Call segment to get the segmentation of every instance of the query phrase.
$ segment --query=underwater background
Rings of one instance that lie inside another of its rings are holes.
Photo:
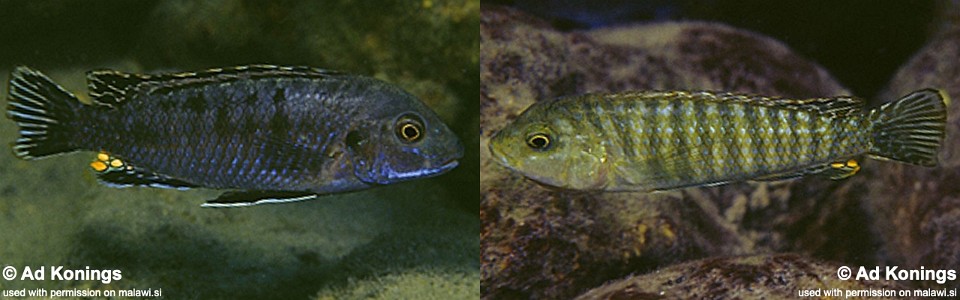
[[[742,183],[655,193],[585,193],[545,188],[495,163],[486,149],[490,137],[535,101],[568,95],[635,90],[717,90],[797,98],[854,95],[865,98],[868,108],[889,102],[920,88],[938,88],[954,101],[960,97],[960,1],[873,2],[867,1],[650,1],[486,0],[481,11],[480,97],[481,299],[558,299],[709,298],[796,297],[798,289],[958,289],[959,281],[903,280],[838,280],[839,266],[897,266],[902,269],[959,269],[960,261],[960,188],[960,107],[950,103],[939,167],[928,168],[864,159],[858,175],[840,182],[814,176],[784,182]]]
[[[199,189],[184,191],[149,188],[112,189],[97,183],[88,165],[95,153],[81,152],[34,161],[18,160],[10,150],[0,152],[0,267],[62,266],[66,269],[121,270],[123,279],[110,282],[45,280],[41,281],[0,280],[0,290],[29,289],[161,289],[165,299],[466,299],[479,297],[479,221],[475,213],[480,199],[471,193],[478,176],[478,104],[473,95],[479,88],[479,0],[285,1],[212,0],[208,1],[14,1],[0,0],[0,89],[6,94],[10,70],[19,64],[37,68],[87,102],[85,71],[106,68],[129,72],[171,72],[250,64],[304,65],[370,76],[399,85],[431,106],[465,144],[466,152],[458,168],[442,176],[299,203],[232,209],[200,209],[200,204],[219,195],[218,191]],[[13,120],[0,120],[0,139],[11,143],[18,137]]]

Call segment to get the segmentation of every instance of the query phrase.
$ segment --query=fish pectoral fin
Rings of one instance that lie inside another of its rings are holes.
[[[96,173],[98,181],[107,186],[118,188],[122,188],[132,186],[147,186],[161,188],[188,189],[197,186],[191,183],[133,166],[122,160],[105,152],[100,152],[95,160],[90,165]]]
[[[617,166],[611,171],[615,172],[615,186],[629,186],[633,187],[637,190],[667,190],[698,186],[704,185],[704,183],[697,182],[685,183],[681,183],[653,188],[663,182],[668,182],[676,180],[677,174],[694,174],[694,167],[703,163],[699,161],[694,161],[690,159],[690,155],[688,149],[674,149],[672,152],[663,154],[661,158],[644,160],[627,164]],[[718,182],[717,184],[722,184],[726,182]],[[709,184],[715,184],[711,181]]]
[[[319,196],[312,192],[269,191],[234,191],[221,194],[217,199],[207,201],[200,207],[241,207],[272,203],[284,203],[302,201],[315,199]]]

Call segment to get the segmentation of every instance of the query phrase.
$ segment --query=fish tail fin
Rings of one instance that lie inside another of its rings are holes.
[[[891,160],[923,166],[937,166],[938,153],[945,135],[946,107],[944,95],[933,89],[924,89],[916,91],[893,102],[885,104],[870,112],[870,118],[873,122],[873,141],[869,154],[873,157],[886,160]]]
[[[9,84],[9,97],[7,111],[8,117],[14,120],[19,127],[20,137],[16,140],[13,150],[18,157],[25,159],[35,159],[51,155],[73,151],[79,148],[72,143],[76,125],[75,122],[78,111],[82,108],[83,104],[79,102],[75,96],[65,90],[39,71],[23,66],[19,66],[12,72]]]

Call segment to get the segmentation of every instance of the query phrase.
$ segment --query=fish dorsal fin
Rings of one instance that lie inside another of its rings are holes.
[[[810,111],[830,117],[846,116],[861,113],[864,106],[863,100],[855,97],[849,97],[843,96],[839,97],[796,99],[777,97],[770,97],[741,93],[709,91],[644,91],[640,92],[630,92],[606,96],[615,99],[619,98],[650,100],[693,100],[723,103],[743,103],[753,105],[760,105],[777,108],[806,111]]]
[[[810,111],[830,117],[840,117],[863,113],[864,103],[862,99],[846,96],[823,98],[794,99],[778,97],[769,97],[743,93],[708,91],[639,91],[602,95],[609,99],[642,100],[646,101],[657,100],[691,100],[724,103],[741,103],[753,105],[760,105],[777,108],[806,111]]]
[[[864,103],[861,99],[852,97],[835,97],[833,98],[814,98],[798,100],[788,99],[778,99],[773,101],[780,107],[792,107],[801,110],[811,110],[817,112],[818,114],[830,117],[839,117],[848,116],[863,112]]]
[[[337,71],[301,66],[249,65],[224,68],[216,68],[195,72],[183,72],[151,75],[147,74],[136,74],[110,70],[96,70],[87,73],[89,92],[96,104],[114,107],[122,102],[131,92],[145,87],[150,92],[155,92],[192,85],[269,77],[287,77],[320,78],[343,74]]]
[[[127,93],[134,87],[147,80],[146,76],[111,70],[95,70],[87,73],[87,77],[89,93],[95,104],[111,107],[114,107],[126,98]]]
[[[717,94],[718,101],[730,101],[770,106],[771,107],[807,111],[812,111],[824,116],[833,117],[847,116],[858,113],[862,113],[864,104],[863,100],[853,97],[808,98],[806,99],[792,99],[776,97],[768,97],[745,94],[725,93]]]

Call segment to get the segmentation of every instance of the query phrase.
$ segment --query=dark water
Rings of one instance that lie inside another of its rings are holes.
[[[84,72],[91,69],[110,68],[133,72],[188,70],[255,63],[315,66],[374,76],[399,85],[426,101],[463,140],[468,153],[457,170],[440,177],[299,203],[235,209],[203,209],[198,206],[220,192],[208,190],[181,191],[146,188],[113,189],[97,184],[88,166],[95,153],[82,152],[29,162],[15,158],[9,150],[0,153],[0,267],[12,266],[21,277],[26,267],[47,269],[45,280],[0,280],[0,291],[39,288],[114,291],[133,289],[160,289],[170,299],[307,298],[417,298],[438,299],[477,298],[479,294],[479,221],[476,214],[478,195],[465,192],[477,184],[477,65],[479,1],[221,1],[0,1],[0,90],[5,91],[10,68],[25,64],[45,72],[74,93],[86,95]],[[120,270],[119,280],[54,280],[49,273],[60,265],[65,270]],[[0,140],[11,142],[17,138],[15,123],[5,118],[0,121]]]

